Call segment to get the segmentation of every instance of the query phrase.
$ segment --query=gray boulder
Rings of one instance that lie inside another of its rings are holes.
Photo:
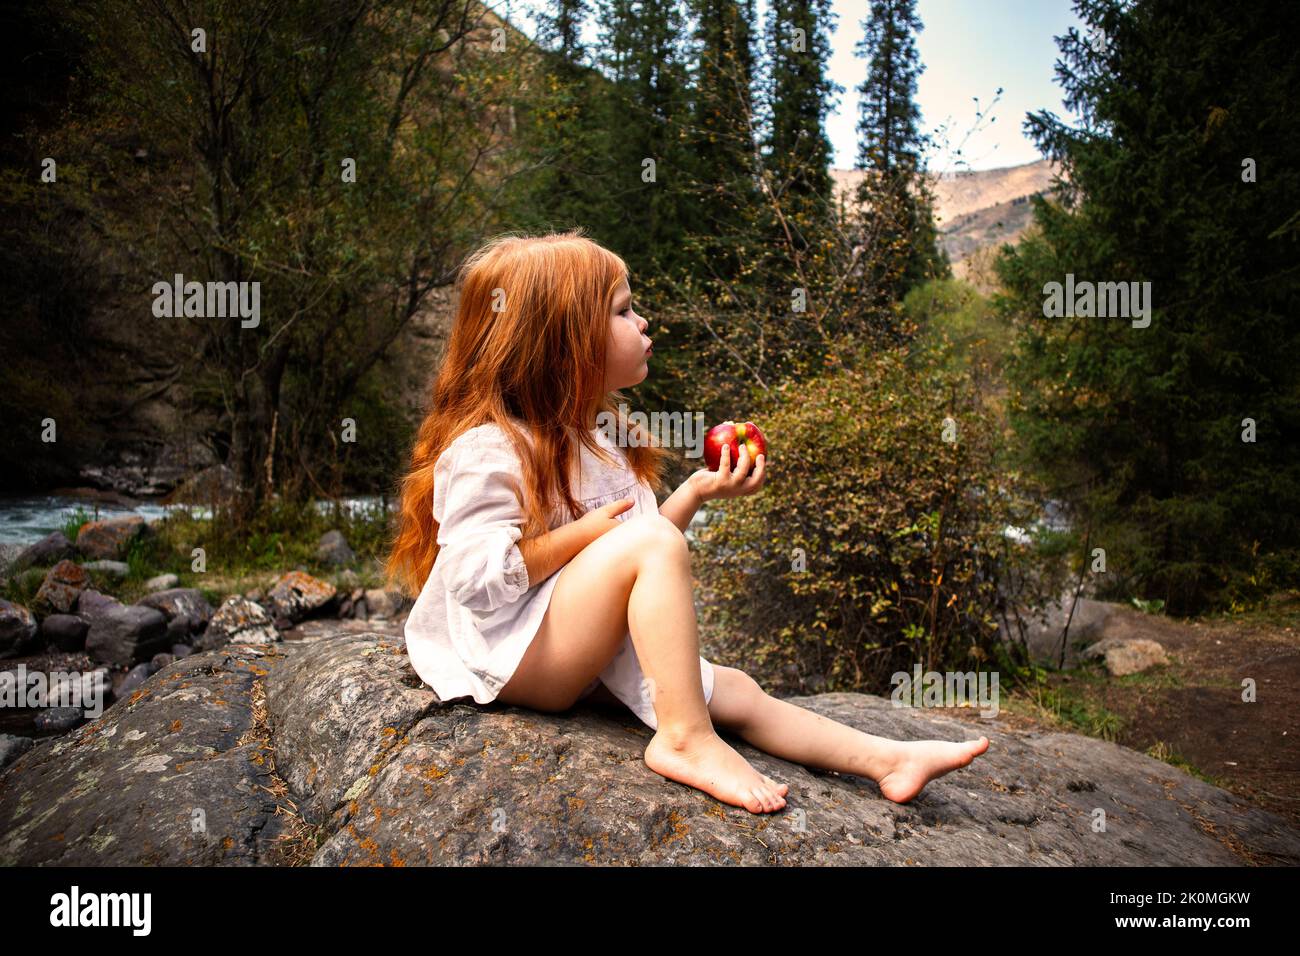
[[[162,613],[155,609],[137,605],[110,607],[92,617],[85,644],[86,653],[95,661],[114,665],[133,665],[150,659],[153,655],[169,648],[166,621]]]
[[[178,633],[174,634],[174,642],[178,642],[188,634],[203,630],[207,626],[213,615],[213,608],[201,591],[195,588],[170,588],[149,594],[137,601],[138,605],[154,608],[162,612],[170,624],[180,623],[177,627]]]
[[[294,570],[281,576],[267,594],[265,602],[274,617],[288,619],[292,624],[330,608],[338,595],[335,587],[302,571]]]
[[[206,630],[198,639],[196,649],[206,650],[218,648],[230,643],[245,644],[270,644],[280,640],[279,631],[275,628],[273,620],[261,606],[237,595],[231,595],[220,607],[212,617]]]
[[[0,773],[0,865],[394,865],[455,864],[1118,866],[1300,864],[1300,836],[1285,820],[1160,761],[1105,741],[1072,734],[1016,731],[1002,722],[893,707],[887,698],[845,692],[793,699],[807,708],[868,732],[898,739],[969,739],[985,733],[992,745],[974,764],[932,782],[908,805],[889,802],[868,779],[810,769],[769,756],[727,735],[758,770],[790,785],[786,808],[760,817],[654,774],[641,759],[651,732],[628,712],[583,705],[559,715],[494,704],[440,701],[411,671],[401,636],[317,621],[317,636],[265,646],[235,645],[173,661],[98,719],[53,742],[43,740]],[[1102,810],[1106,829],[1093,829]]]
[[[406,599],[400,591],[380,589],[365,589],[364,594],[366,613],[370,619],[384,620],[397,617],[406,605]]]
[[[75,557],[76,552],[72,544],[61,531],[55,531],[19,552],[6,572],[11,575],[34,566],[52,566],[63,560]]]
[[[78,651],[84,648],[89,625],[87,620],[75,614],[51,614],[42,620],[40,626],[41,637],[49,644],[59,651],[68,652]]]
[[[342,567],[355,564],[356,558],[341,531],[331,530],[323,534],[318,543],[316,556],[319,561],[332,565]]]
[[[88,588],[81,592],[76,602],[76,614],[90,621],[113,609],[123,607],[122,603],[112,596],[104,594],[92,588]]]

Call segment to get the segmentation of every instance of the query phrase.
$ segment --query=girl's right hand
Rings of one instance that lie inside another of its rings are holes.
[[[634,500],[629,497],[607,504],[588,512],[577,520],[592,541],[621,524],[617,516],[627,511],[634,506]]]

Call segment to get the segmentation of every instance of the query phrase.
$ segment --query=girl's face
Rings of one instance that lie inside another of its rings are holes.
[[[631,307],[632,298],[629,285],[624,280],[615,292],[608,336],[605,391],[610,391],[639,384],[648,375],[648,362],[651,355],[651,340],[643,334],[648,325],[647,321],[636,313]]]

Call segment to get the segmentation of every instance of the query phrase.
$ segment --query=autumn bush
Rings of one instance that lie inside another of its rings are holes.
[[[920,663],[929,671],[994,667],[1007,650],[998,639],[999,577],[1027,556],[1004,529],[1032,524],[1032,509],[1014,478],[998,466],[998,429],[981,410],[967,370],[899,349],[854,352],[851,362],[809,380],[773,389],[753,407],[770,444],[769,478],[760,494],[712,503],[698,537],[697,578],[703,594],[700,622],[711,652],[752,672],[770,692],[888,691],[891,675]]]

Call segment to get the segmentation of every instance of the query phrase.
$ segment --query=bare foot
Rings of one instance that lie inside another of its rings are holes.
[[[754,769],[752,765],[714,732],[709,732],[682,738],[675,738],[658,731],[647,746],[644,755],[645,762],[651,769],[665,777],[699,789],[726,803],[743,807],[754,813],[772,812],[784,808],[788,785],[776,783]]]
[[[982,735],[977,741],[952,742],[933,740],[900,742],[895,764],[877,783],[882,794],[893,802],[905,803],[916,797],[930,780],[971,763],[975,757],[985,752],[989,745],[988,739]]]

